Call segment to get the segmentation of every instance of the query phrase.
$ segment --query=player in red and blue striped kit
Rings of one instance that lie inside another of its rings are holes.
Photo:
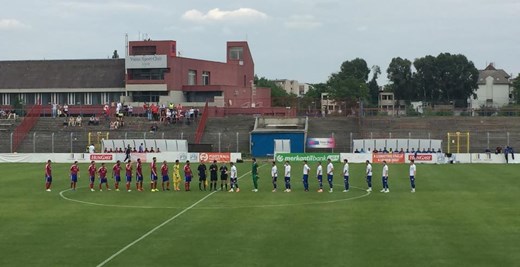
[[[130,159],[129,159],[125,167],[126,173],[126,188],[128,192],[131,192],[130,185],[131,187],[132,173],[133,169],[132,164]]]
[[[168,168],[167,161],[163,161],[163,163],[161,167],[162,181],[162,189],[163,191],[167,190],[170,191],[170,179],[168,173]],[[166,184],[166,189],[165,186],[165,182]]]
[[[121,169],[120,160],[117,160],[116,165],[115,163],[112,169],[112,175],[115,180],[115,191],[120,191],[119,188],[119,184],[121,180]]]
[[[46,181],[45,185],[46,191],[50,192],[51,190],[52,178],[51,161],[52,160],[48,160],[46,165],[45,166],[45,181]]]
[[[89,174],[89,186],[91,191],[94,191],[94,184],[97,170],[95,165],[95,161],[91,161],[91,165],[90,163],[88,170]]]
[[[77,179],[78,181],[79,166],[76,164],[79,162],[75,161],[70,168],[70,172],[71,186],[70,184],[71,189],[75,191],[76,189]]]
[[[143,191],[143,181],[142,164],[140,158],[137,159],[136,172],[136,186],[138,191]]]
[[[98,170],[99,177],[100,179],[99,190],[102,191],[102,185],[105,184],[107,190],[110,191],[110,189],[108,184],[107,177],[106,176],[108,171],[106,167],[105,168],[105,163],[101,163],[101,167]]]

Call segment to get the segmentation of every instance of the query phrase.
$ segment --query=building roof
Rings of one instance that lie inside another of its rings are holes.
[[[502,69],[496,69],[493,64],[489,64],[484,70],[479,70],[479,75],[478,84],[481,85],[486,84],[486,81],[487,77],[493,77],[494,81],[494,84],[509,84],[510,82],[509,80],[510,76],[507,72]]]
[[[0,89],[23,89],[46,88],[125,88],[125,63],[124,59],[89,59],[87,60],[45,60],[13,61],[0,61]]]

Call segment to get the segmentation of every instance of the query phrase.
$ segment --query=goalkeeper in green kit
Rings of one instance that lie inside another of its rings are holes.
[[[258,165],[256,161],[256,158],[252,158],[252,176],[254,189],[251,191],[255,192],[258,192]]]

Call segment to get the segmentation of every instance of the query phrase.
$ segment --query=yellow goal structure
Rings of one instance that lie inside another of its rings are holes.
[[[97,151],[101,151],[101,144],[103,140],[108,140],[109,138],[109,132],[89,132],[88,135],[88,141],[87,148],[90,144],[94,144],[96,152]]]
[[[468,132],[456,132],[452,133],[448,132],[447,135],[448,144],[447,147],[447,153],[469,153],[470,149],[470,133]]]

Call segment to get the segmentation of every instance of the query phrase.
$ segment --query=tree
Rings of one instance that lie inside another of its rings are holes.
[[[425,102],[429,101],[432,103],[439,100],[439,95],[437,89],[437,80],[439,76],[439,71],[437,67],[436,58],[430,55],[422,58],[415,59],[413,64],[416,70],[414,77],[415,84],[417,87],[418,98]]]
[[[275,106],[287,106],[286,98],[289,96],[285,90],[274,82],[273,80],[270,80],[264,77],[259,77],[255,75],[254,82],[256,87],[259,87],[270,88],[271,90],[272,105]]]
[[[325,83],[320,83],[316,84],[313,84],[311,85],[309,90],[308,91],[305,95],[305,97],[316,99],[320,99],[321,98],[321,94],[326,92],[330,92],[330,90],[329,86]]]
[[[475,95],[475,90],[478,89],[478,79],[479,73],[474,64],[463,55],[458,54],[456,55],[452,55],[448,53],[443,53],[437,56],[436,60],[439,76],[437,79],[437,83],[440,99],[442,101],[446,103],[450,103],[454,102],[457,106],[466,106],[468,98]]]
[[[517,104],[520,104],[520,74],[518,74],[518,75],[512,82],[513,92],[513,96]]]
[[[365,60],[363,59],[357,58],[351,61],[346,61],[342,63],[340,71],[331,75],[327,83],[330,88],[331,97],[337,100],[356,100],[360,98],[366,98],[368,95],[368,88],[366,82],[367,82],[370,71]]]
[[[387,76],[390,82],[389,87],[394,94],[396,100],[405,100],[410,101],[417,98],[417,94],[413,90],[413,77],[411,67],[412,64],[410,60],[397,57],[398,58],[393,58],[387,69]]]
[[[118,59],[119,57],[117,50],[114,50],[113,54],[112,59]]]
[[[377,105],[378,104],[379,92],[380,89],[377,80],[379,76],[381,73],[380,67],[376,65],[375,64],[372,68],[372,79],[368,82],[368,86],[370,101],[373,105]]]

